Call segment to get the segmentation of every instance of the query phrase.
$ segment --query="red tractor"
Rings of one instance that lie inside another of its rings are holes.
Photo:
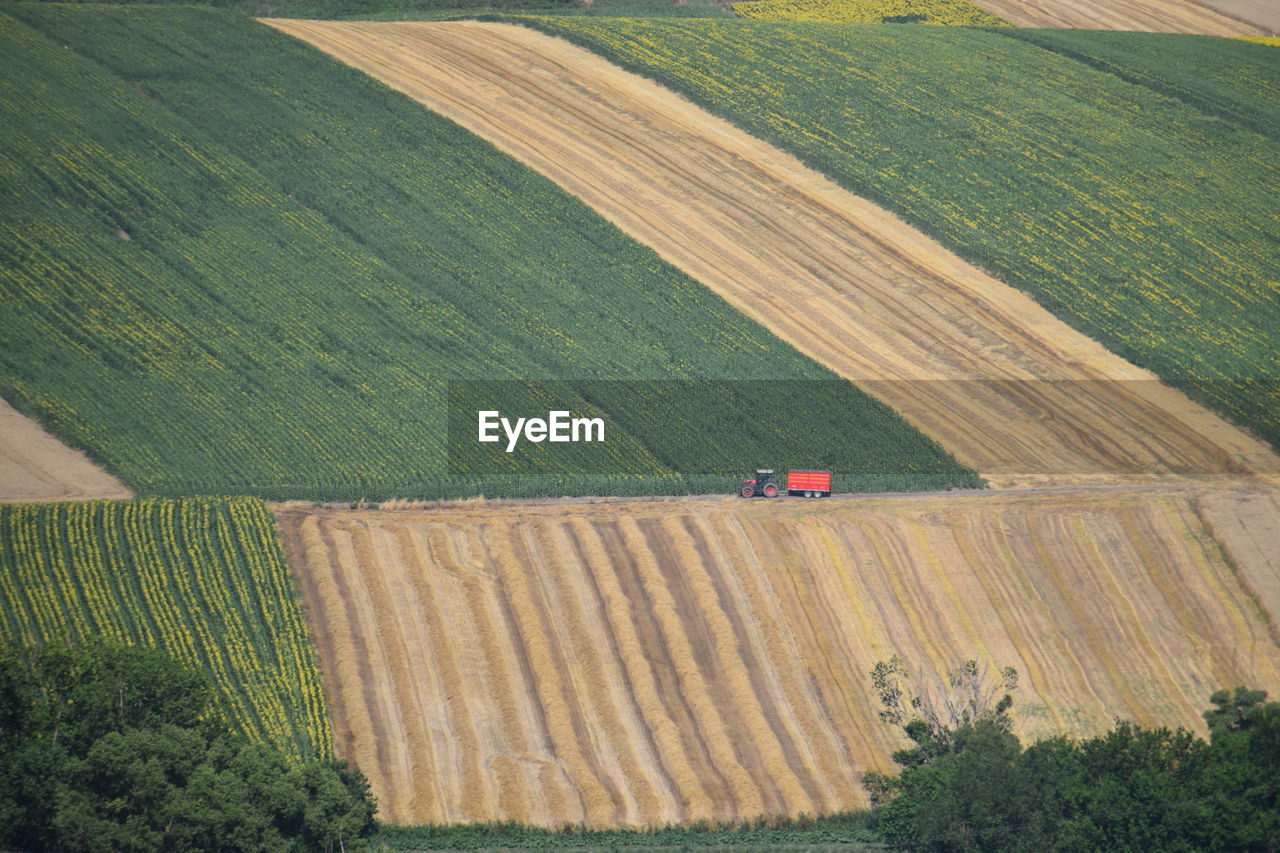
[[[763,496],[769,498],[775,497],[779,494],[780,488],[775,478],[773,469],[757,469],[755,478],[744,480],[739,491],[740,496],[745,497]]]

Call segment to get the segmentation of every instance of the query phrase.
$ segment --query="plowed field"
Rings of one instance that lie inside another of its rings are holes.
[[[551,504],[456,505],[434,510],[362,511],[279,509],[277,515],[315,632],[340,755],[353,759],[370,777],[383,817],[396,823],[513,819],[533,823],[635,824],[833,810],[864,804],[860,773],[890,769],[888,754],[902,744],[878,718],[867,675],[874,662],[895,653],[935,669],[974,656],[1021,672],[1015,715],[1023,736],[1103,731],[1115,717],[1197,728],[1210,691],[1231,684],[1280,690],[1280,591],[1274,567],[1280,509],[1274,491],[1115,490],[758,502],[730,498]]]
[[[1215,3],[1210,0],[1203,5],[1192,0],[972,0],[976,5],[1018,26],[1033,27],[1123,30],[1230,36],[1264,34],[1261,17],[1275,15],[1263,11],[1259,0],[1227,0]]]
[[[0,502],[28,502],[62,500],[82,500],[96,498],[129,498],[131,494],[127,487],[98,467],[82,453],[69,448],[50,435],[34,421],[15,410],[6,402],[0,399]]]
[[[910,422],[998,486],[1033,482],[1130,481],[1139,475],[1193,473],[1239,476],[1251,472],[1280,472],[1280,461],[1269,449],[1062,323],[1025,295],[986,275],[886,211],[838,187],[794,158],[732,127],[667,90],[560,40],[514,26],[477,23],[357,23],[277,20],[268,22],[325,50],[453,119],[552,179],[781,337],[892,406]]]

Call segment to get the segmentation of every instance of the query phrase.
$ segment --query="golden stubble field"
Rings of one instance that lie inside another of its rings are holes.
[[[887,211],[842,189],[784,152],[756,139],[666,89],[568,43],[518,26],[472,22],[392,23],[268,20],[459,123],[543,174],[783,339],[885,402],[997,487],[1132,481],[1139,478],[1191,472],[1232,477],[1280,474],[1280,460],[1270,449],[1050,315],[1029,297],[978,270]]]
[[[440,508],[360,511],[281,507],[276,513],[316,636],[340,754],[369,774],[384,818],[395,823],[520,820],[535,824],[638,824],[838,810],[867,802],[858,781],[864,771],[892,769],[887,756],[904,741],[879,719],[867,672],[894,653],[938,671],[967,656],[1020,670],[1015,719],[1023,738],[1104,731],[1115,717],[1196,728],[1211,691],[1240,683],[1280,692],[1280,523],[1280,494],[1273,490],[1151,488],[773,501],[722,498],[454,504]]]

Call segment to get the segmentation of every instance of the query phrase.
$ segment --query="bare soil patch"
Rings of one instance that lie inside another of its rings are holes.
[[[0,399],[0,502],[35,502],[100,498],[130,498],[132,492],[112,476],[97,466],[82,453],[64,445],[42,428],[39,424],[15,410],[6,402]]]

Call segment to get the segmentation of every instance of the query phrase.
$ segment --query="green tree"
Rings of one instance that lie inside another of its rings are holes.
[[[204,677],[156,650],[96,643],[73,646],[58,643],[32,647],[13,645],[0,649],[0,847],[86,851],[298,851],[362,849],[374,826],[375,806],[363,775],[343,762],[327,761],[295,766],[274,749],[231,732],[212,704],[212,694]]]
[[[1132,850],[1274,851],[1280,848],[1280,703],[1267,703],[1265,692],[1237,688],[1212,694],[1213,709],[1204,714],[1212,735],[1209,743],[1183,729],[1146,728],[1121,720],[1104,735],[1080,741],[1054,737],[1023,749],[1009,730],[1006,701],[997,702],[998,710],[941,732],[918,717],[908,720],[903,729],[916,746],[894,754],[903,769],[897,778],[869,773],[865,781],[875,805],[870,825],[891,843],[918,850],[1052,850],[1065,851]],[[872,678],[881,694],[894,667],[886,664]],[[889,693],[889,706],[914,707]],[[885,719],[902,719],[892,712]]]
[[[1237,687],[1234,691],[1223,690],[1213,694],[1210,701],[1217,707],[1203,714],[1212,734],[1203,785],[1207,801],[1208,822],[1212,829],[1208,844],[1212,849],[1274,851],[1280,848],[1280,702],[1266,702],[1266,692]]]
[[[1008,666],[995,675],[989,668],[972,659],[961,662],[950,668],[945,681],[940,681],[912,668],[895,654],[887,661],[878,661],[871,673],[871,679],[882,706],[879,717],[888,724],[901,727],[915,746],[892,755],[895,763],[907,767],[926,763],[953,750],[953,734],[963,728],[984,721],[992,723],[1007,732],[1012,728],[1007,713],[1013,701],[1009,692],[1017,688],[1017,671]]]
[[[896,776],[869,773],[864,780],[874,805],[870,825],[890,843],[921,850],[1280,850],[1280,703],[1268,702],[1262,690],[1221,690],[1209,698],[1214,707],[1203,715],[1211,734],[1210,743],[1184,729],[1150,729],[1121,720],[1106,734],[1079,741],[1053,737],[1023,749],[1011,731],[1008,697],[970,660],[950,672],[945,686],[928,685],[895,657],[872,670],[872,683],[883,703],[882,720],[901,727],[914,746],[892,754],[902,771]]]
[[[870,675],[882,705],[881,720],[901,727],[913,746],[895,752],[892,758],[903,769],[898,778],[870,772],[863,779],[876,810],[873,825],[890,841],[919,849],[983,849],[1015,817],[1008,809],[1017,807],[1018,798],[1009,797],[1013,765],[1021,750],[1008,716],[1018,672],[1008,667],[996,674],[973,659],[952,666],[944,680],[932,679],[916,671],[895,655],[888,661],[878,662]]]
[[[1072,797],[1080,804],[1071,832],[1079,834],[1086,850],[1197,850],[1206,847],[1206,815],[1199,799],[1207,757],[1208,744],[1187,730],[1147,729],[1119,720],[1111,732],[1078,743],[1079,771],[1075,777],[1047,780],[1059,798]]]

